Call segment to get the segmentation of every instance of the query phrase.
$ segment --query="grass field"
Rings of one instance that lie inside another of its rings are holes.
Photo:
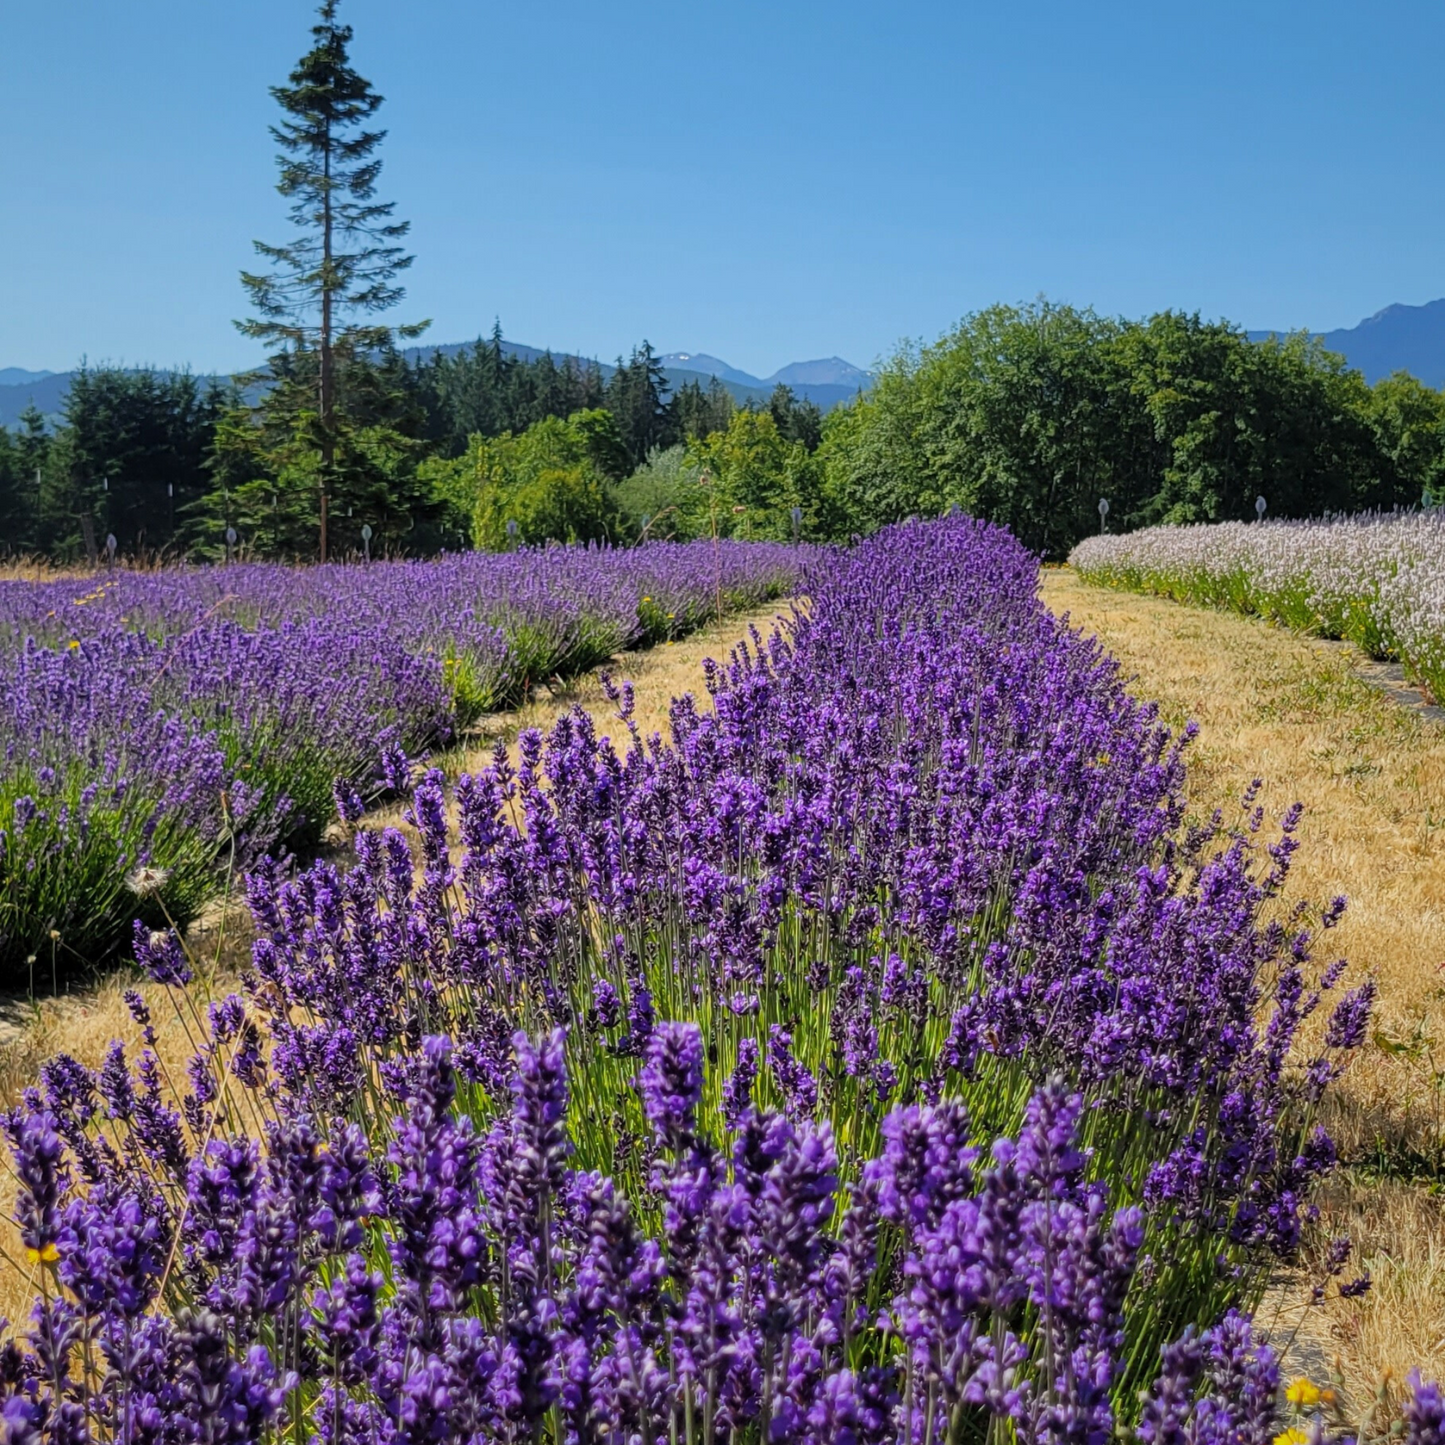
[[[1329,1355],[1338,1354],[1351,1395],[1366,1396],[1385,1370],[1400,1378],[1413,1365],[1430,1377],[1445,1369],[1445,1213],[1441,1206],[1445,1045],[1445,730],[1385,698],[1353,672],[1351,651],[1294,634],[1255,619],[1086,586],[1068,569],[1043,573],[1042,599],[1118,656],[1134,695],[1158,701],[1164,719],[1177,727],[1192,717],[1201,729],[1188,761],[1191,804],[1196,813],[1232,808],[1253,778],[1263,779],[1261,801],[1274,816],[1297,800],[1306,806],[1291,888],[1295,896],[1349,896],[1350,907],[1331,941],[1335,949],[1377,976],[1380,992],[1374,1035],[1338,1090],[1330,1124],[1346,1161],[1322,1200],[1321,1235],[1350,1232],[1375,1283],[1361,1301],[1333,1301],[1301,1326]],[[1307,1297],[1309,1279],[1295,1280],[1294,1304]]]

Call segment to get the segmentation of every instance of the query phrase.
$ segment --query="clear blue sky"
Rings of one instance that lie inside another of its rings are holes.
[[[576,3],[572,0],[345,0],[357,64],[387,98],[384,192],[412,222],[416,258],[401,318],[433,317],[431,340],[467,340],[500,319],[510,339],[609,358],[645,335],[661,350],[702,349],[764,376],[787,361],[836,353],[865,366],[905,336],[932,338],[975,307],[1040,294],[1130,315],[1177,306],[1259,327],[1346,326],[1384,305],[1445,296],[1445,8],[1437,0],[1096,4],[897,0],[884,3]],[[80,358],[232,369],[257,357],[230,324],[245,304],[237,278],[253,239],[287,236],[266,127],[275,109],[268,93],[306,46],[312,10],[300,0],[9,0],[0,55],[0,120],[9,155],[0,228],[0,364],[66,370]]]

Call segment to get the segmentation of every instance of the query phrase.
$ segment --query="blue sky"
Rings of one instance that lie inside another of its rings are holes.
[[[344,0],[357,65],[387,97],[384,193],[413,224],[414,266],[401,319],[433,317],[432,340],[466,340],[499,319],[511,339],[610,358],[646,335],[659,350],[704,349],[764,376],[787,361],[837,353],[865,366],[906,336],[932,338],[973,308],[1042,294],[1129,316],[1176,306],[1258,327],[1349,326],[1383,305],[1445,296],[1444,6],[1434,3],[1005,3],[789,3],[578,4],[570,0]],[[298,0],[11,0],[0,59],[0,117],[9,161],[0,229],[0,364],[65,370],[80,358],[234,369],[258,355],[230,326],[245,304],[237,278],[253,239],[287,236],[267,129],[275,107],[268,94],[305,47],[312,9]]]

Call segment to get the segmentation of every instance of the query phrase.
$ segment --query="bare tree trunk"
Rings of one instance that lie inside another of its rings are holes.
[[[93,519],[89,511],[79,514],[79,522],[89,564],[93,568],[98,567],[98,554]]]
[[[321,321],[319,341],[320,387],[319,407],[322,432],[322,460],[319,507],[319,558],[323,565],[327,560],[328,489],[334,462],[332,423],[334,396],[332,341],[332,310],[333,288],[332,265],[332,236],[333,224],[330,185],[330,135],[328,126],[323,162],[325,176],[322,274]]]

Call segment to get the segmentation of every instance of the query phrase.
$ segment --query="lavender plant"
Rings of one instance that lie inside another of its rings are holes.
[[[1364,1035],[1371,985],[1343,992],[1312,1052],[1300,1027],[1341,984],[1343,965],[1310,962],[1344,901],[1317,912],[1284,903],[1296,816],[1268,843],[1252,796],[1240,826],[1183,827],[1181,745],[1123,691],[1113,664],[1038,606],[1033,559],[1001,530],[953,519],[885,532],[812,577],[808,611],[706,673],[713,709],[679,700],[667,739],[638,735],[626,686],[614,689],[622,747],[577,712],[450,788],[436,769],[416,782],[402,830],[359,830],[351,865],[258,863],[247,882],[257,937],[245,990],[188,1019],[199,1045],[183,1085],[167,1087],[145,1031],[138,1056],[117,1043],[99,1071],[57,1059],[7,1124],[20,1176],[23,1244],[48,1289],[11,1372],[17,1419],[105,1434],[116,1421],[178,1419],[209,1439],[217,1417],[175,1385],[201,1373],[236,1438],[494,1440],[1103,1440],[1135,1425],[1142,1439],[1271,1439],[1276,1367],[1243,1318],[1271,1258],[1292,1253],[1308,1214],[1309,1183],[1334,1162],[1312,1108]],[[185,983],[179,938],[142,930],[137,957],[159,982]]]
[[[184,925],[215,885],[217,864],[313,844],[333,815],[332,786],[337,776],[364,789],[377,778],[379,756],[398,747],[412,755],[454,735],[486,710],[517,700],[537,680],[592,665],[621,648],[680,634],[724,608],[763,601],[792,587],[805,553],[773,546],[679,547],[661,544],[631,551],[552,549],[500,557],[460,556],[434,562],[300,569],[252,566],[113,574],[101,583],[0,584],[0,971],[11,984],[27,982],[34,960],[48,983],[52,965],[94,964],[125,938],[137,910],[150,926]]]
[[[1121,1425],[1112,1399],[1144,1231],[1138,1209],[1113,1209],[1105,1185],[1087,1182],[1079,1129],[1084,1100],[1051,1079],[1028,1100],[1019,1137],[977,1147],[965,1109],[953,1101],[897,1107],[882,1119],[882,1150],[845,1190],[830,1126],[749,1106],[725,1149],[705,1116],[703,1034],[696,1024],[658,1024],[635,1078],[653,1163],[640,1198],[628,1199],[606,1175],[574,1167],[564,1033],[513,1039],[509,1100],[485,1134],[455,1109],[460,1083],[449,1039],[428,1036],[386,1088],[389,1121],[370,1142],[359,1128],[288,1108],[266,1126],[266,1144],[213,1129],[195,1157],[167,1156],[179,1125],[72,1066],[51,1068],[41,1091],[4,1122],[18,1165],[23,1246],[47,1283],[27,1331],[0,1360],[0,1413],[13,1440],[648,1441],[945,1442],[1002,1432],[1026,1441],[1107,1441]],[[1139,1438],[1268,1442],[1276,1425],[1277,1362],[1240,1315],[1167,1347],[1141,1411]],[[1438,1414],[1438,1399],[1423,1387],[1407,1420],[1408,1440]],[[67,1143],[88,1187],[71,1179]]]

